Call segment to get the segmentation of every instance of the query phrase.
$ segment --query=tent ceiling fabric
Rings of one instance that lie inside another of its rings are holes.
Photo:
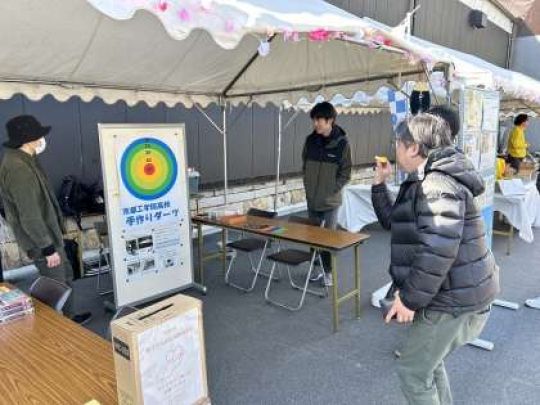
[[[227,93],[233,103],[237,97],[245,98],[252,94],[254,101],[264,104],[273,101],[277,95],[280,100],[287,99],[294,103],[302,97],[310,97],[322,95],[328,98],[336,94],[352,97],[359,90],[372,93],[392,78],[401,73],[406,74],[412,72],[418,74],[423,68],[410,64],[403,54],[386,51],[375,51],[359,44],[344,41],[314,42],[304,41],[293,43],[284,42],[279,36],[272,43],[272,52],[264,58],[258,58]]]
[[[322,28],[333,31],[356,33],[370,26],[348,12],[320,0],[189,0],[86,0],[102,13],[116,20],[131,19],[138,10],[145,10],[158,18],[171,37],[177,40],[185,40],[193,29],[202,29],[210,33],[216,43],[226,49],[235,48],[247,34],[256,34],[265,36],[274,32],[308,32]]]
[[[367,22],[320,0],[275,0],[271,2],[260,0],[127,0],[123,1],[101,0],[21,0],[0,2],[0,37],[4,38],[0,52],[0,98],[7,99],[20,92],[35,100],[50,94],[62,102],[76,95],[88,102],[97,96],[109,104],[124,99],[130,106],[142,101],[152,106],[161,101],[170,106],[180,103],[190,107],[195,103],[205,106],[212,102],[221,102],[225,89],[233,104],[250,101],[279,104],[285,97],[294,101],[304,96],[342,93],[351,95],[360,90],[371,92],[387,81],[383,77],[420,68],[410,65],[405,53],[374,49],[378,45],[385,43],[380,33]],[[276,33],[267,56],[258,56],[258,46]],[[344,36],[360,38],[375,37],[373,41],[361,45],[343,40]],[[337,81],[352,83],[328,86]],[[378,75],[384,79],[373,81]]]

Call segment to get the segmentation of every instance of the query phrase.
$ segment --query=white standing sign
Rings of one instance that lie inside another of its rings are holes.
[[[107,209],[107,215],[113,272],[116,307],[147,301],[191,285],[193,281],[186,161],[184,125],[112,124],[99,124],[101,154]]]

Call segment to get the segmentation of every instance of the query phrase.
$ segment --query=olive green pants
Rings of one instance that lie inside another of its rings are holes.
[[[404,345],[401,349],[401,356],[398,361],[398,373],[401,383],[401,388],[409,404],[420,405],[449,405],[453,402],[449,383],[443,360],[457,348],[466,344],[478,338],[488,319],[490,308],[484,310],[465,313],[457,316],[447,313],[423,309],[416,312],[415,317]]]

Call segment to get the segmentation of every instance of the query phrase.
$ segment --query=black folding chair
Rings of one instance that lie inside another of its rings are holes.
[[[305,298],[307,293],[321,297],[328,297],[328,287],[323,285],[322,291],[316,291],[308,288],[309,282],[315,263],[317,257],[321,266],[321,270],[324,272],[323,262],[319,250],[315,249],[308,251],[296,249],[286,249],[280,250],[276,253],[270,255],[266,258],[273,262],[270,274],[265,291],[265,300],[269,303],[273,304],[292,311],[297,311],[302,308]],[[291,306],[281,302],[276,301],[270,298],[270,291],[273,280],[273,275],[278,265],[285,265],[286,267],[291,287],[302,292],[299,303],[295,306]],[[291,273],[291,267],[297,268],[305,263],[309,263],[309,268],[305,277],[302,281],[300,285],[296,284]],[[325,222],[315,219],[311,219],[293,216],[289,218],[289,222],[312,226],[323,227]]]
[[[256,284],[266,252],[270,242],[270,239],[252,238],[242,238],[242,239],[228,243],[227,247],[239,252],[246,253],[248,257],[253,275],[250,283],[247,287],[238,285],[230,280],[234,267],[234,263],[237,257],[235,254],[230,261],[225,277],[225,282],[230,286],[245,292],[249,292],[253,290]],[[247,215],[270,219],[276,216],[275,212],[259,210],[259,209],[252,208],[248,210]],[[263,250],[259,258],[257,266],[255,266],[252,255],[252,253]]]
[[[63,309],[73,289],[67,285],[47,277],[41,276],[34,281],[30,288],[30,295],[54,309],[59,313],[63,313]]]
[[[113,290],[103,290],[101,287],[101,276],[105,274],[110,273],[110,252],[109,243],[107,223],[103,222],[96,222],[94,226],[98,235],[99,240],[98,261],[97,279],[96,286],[96,290],[100,296],[109,294],[113,292]]]

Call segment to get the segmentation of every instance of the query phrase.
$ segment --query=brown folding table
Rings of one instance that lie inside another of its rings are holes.
[[[223,263],[223,271],[225,272],[227,251],[225,247],[227,239],[227,231],[232,230],[259,235],[271,239],[291,242],[330,252],[332,260],[332,273],[334,282],[332,290],[333,326],[334,333],[339,329],[339,306],[350,299],[355,299],[355,317],[360,318],[360,286],[361,282],[360,255],[360,245],[370,237],[366,234],[354,233],[337,230],[333,230],[295,223],[290,223],[285,220],[246,216],[244,221],[232,224],[227,221],[201,216],[194,216],[191,223],[197,227],[198,243],[197,253],[198,257],[198,265],[197,280],[200,284],[204,284],[204,262],[213,259],[220,257]],[[355,284],[353,289],[339,297],[337,253],[354,247],[354,273]],[[222,248],[218,253],[204,254],[203,225],[221,228]],[[279,230],[273,231],[266,228],[258,229],[253,225],[268,225],[268,227],[279,227]]]
[[[103,404],[117,404],[116,381],[112,348],[109,342],[63,316],[34,298],[35,313],[6,324],[0,324],[0,367],[1,371],[0,386],[0,404],[84,404],[94,399]]]

